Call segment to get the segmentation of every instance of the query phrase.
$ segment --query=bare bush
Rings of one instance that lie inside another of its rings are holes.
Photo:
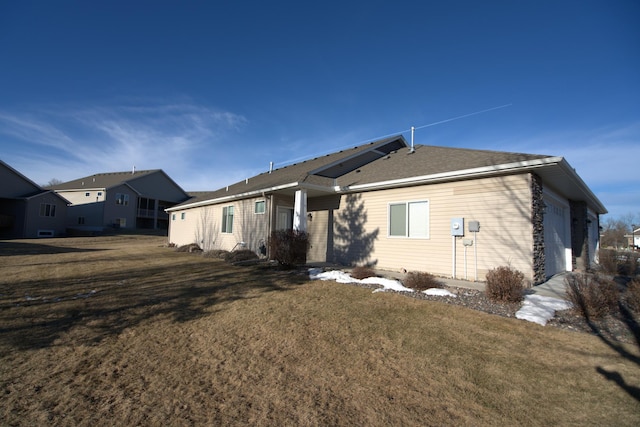
[[[351,272],[351,276],[356,279],[361,280],[370,277],[375,277],[376,275],[375,271],[370,267],[364,266],[357,266],[353,268]]]
[[[627,285],[627,289],[625,293],[627,304],[631,310],[637,313],[640,313],[640,279],[634,279]]]
[[[408,288],[416,290],[421,291],[433,288],[443,288],[443,283],[437,280],[435,276],[429,273],[425,272],[420,272],[412,271],[408,272],[403,282],[404,286]]]
[[[277,230],[272,232],[271,237],[269,240],[270,256],[282,266],[290,269],[296,265],[305,264],[307,252],[309,245],[309,238],[307,233],[303,231],[289,230]]]
[[[493,301],[514,303],[522,301],[523,297],[524,281],[524,274],[521,272],[509,266],[501,266],[489,271],[486,276],[486,294],[489,299]]]
[[[615,250],[607,249],[600,249],[598,253],[599,257],[599,263],[605,273],[612,274],[618,274],[618,266],[617,253]]]
[[[194,243],[186,245],[185,245],[174,248],[176,252],[185,252],[189,253],[198,252],[202,252],[202,250],[199,246],[198,244]]]
[[[570,302],[573,304],[574,310],[581,314],[586,318],[601,318],[610,313],[617,307],[619,299],[619,291],[616,283],[610,280],[605,279],[597,275],[583,274],[574,274],[564,279],[567,286],[567,296]]]
[[[207,251],[203,253],[203,257],[208,258],[225,259],[229,251],[220,249],[216,249],[208,251]]]

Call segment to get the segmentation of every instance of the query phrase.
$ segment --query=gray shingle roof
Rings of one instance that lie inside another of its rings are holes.
[[[46,188],[57,190],[68,190],[92,188],[108,188],[131,181],[143,176],[162,171],[159,169],[153,170],[146,170],[131,172],[123,172],[101,173],[92,175],[63,183]]]

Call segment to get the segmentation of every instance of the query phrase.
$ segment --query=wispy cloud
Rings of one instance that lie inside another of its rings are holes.
[[[241,115],[191,103],[139,103],[133,104],[102,106],[62,106],[39,107],[24,111],[0,112],[0,134],[3,134],[3,158],[38,183],[46,183],[52,178],[67,180],[94,173],[127,170],[135,165],[139,169],[150,169],[161,168],[183,177],[198,167],[203,158],[212,156],[229,142],[229,135],[239,133],[249,121]]]

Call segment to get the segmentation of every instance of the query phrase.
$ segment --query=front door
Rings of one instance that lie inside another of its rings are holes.
[[[293,228],[293,208],[284,207],[278,206],[277,211],[276,230],[289,230]]]

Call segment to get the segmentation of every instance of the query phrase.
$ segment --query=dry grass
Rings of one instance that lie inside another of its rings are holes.
[[[637,346],[610,346],[596,337],[484,314],[458,307],[328,282],[308,282],[304,276],[260,267],[235,267],[218,260],[161,247],[163,240],[154,237],[117,236],[101,238],[0,242],[0,416],[6,425],[526,425],[638,425],[640,421],[640,357]]]

